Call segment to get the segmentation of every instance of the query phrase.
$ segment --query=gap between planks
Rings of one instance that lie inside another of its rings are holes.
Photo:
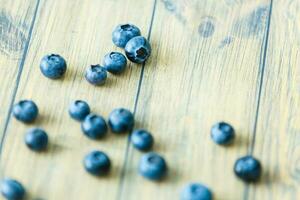
[[[130,142],[130,134],[127,139],[126,147],[125,152],[124,160],[121,171],[117,194],[117,199],[120,199],[122,195],[123,191],[124,182],[125,174],[129,156]],[[133,114],[135,115],[136,113],[138,102],[140,94],[141,86],[143,81],[144,71],[146,63],[145,61],[142,66],[139,79],[136,95],[134,103]],[[147,35],[147,38],[149,42],[151,38],[151,36],[152,28],[154,20],[157,2],[157,0],[154,0],[153,5],[151,18],[149,28]]]
[[[262,44],[260,60],[259,67],[261,69],[259,81],[258,93],[255,116],[253,131],[253,135],[251,139],[251,143],[249,147],[248,154],[253,155],[254,150],[255,146],[256,135],[257,131],[257,127],[259,115],[261,100],[261,96],[264,80],[264,76],[266,61],[268,47],[270,30],[272,13],[273,4],[273,0],[270,0],[270,4],[269,9],[268,18],[265,35],[263,44]],[[243,198],[244,200],[248,200],[249,198],[249,184],[245,185],[244,197]]]
[[[1,140],[0,145],[0,158],[2,155],[2,149],[6,136],[7,128],[10,121],[11,117],[12,108],[14,104],[20,81],[21,76],[23,71],[23,69],[28,52],[29,46],[32,36],[32,34],[38,11],[39,10],[40,0],[37,0],[35,7],[33,16],[31,21],[30,26],[28,37],[25,43],[25,45],[21,59],[18,69],[18,71],[15,86],[12,93],[11,100],[6,118]]]

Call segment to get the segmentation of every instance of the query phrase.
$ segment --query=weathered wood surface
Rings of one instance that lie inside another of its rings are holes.
[[[154,54],[145,69],[136,115],[140,123],[140,127],[144,127],[153,132],[156,141],[154,149],[166,157],[170,168],[170,172],[166,180],[158,184],[150,182],[136,175],[136,168],[141,154],[131,148],[129,149],[125,174],[122,186],[122,192],[124,199],[138,199],[143,192],[143,199],[174,199],[178,198],[180,190],[187,182],[194,181],[203,183],[209,186],[214,192],[216,199],[241,199],[246,198],[247,186],[237,180],[233,173],[233,165],[237,157],[247,154],[248,148],[252,143],[258,97],[264,54],[264,48],[267,33],[270,1],[245,1],[241,3],[229,5],[227,1],[208,1],[178,1],[173,4],[158,2],[152,29],[151,42],[154,46]],[[230,148],[225,148],[215,145],[210,139],[210,129],[212,124],[220,120],[224,120],[230,123],[235,127],[237,134],[236,142]]]
[[[17,0],[13,2],[12,1],[0,0],[0,79],[1,83],[0,92],[0,100],[1,104],[0,115],[0,133],[1,139],[3,133],[6,128],[7,122],[7,118],[15,92],[20,73],[21,74],[23,65],[27,50],[28,43],[31,33],[32,25],[34,24],[35,16],[35,12],[36,4],[34,0]]]
[[[251,187],[249,193],[250,199],[278,200],[285,199],[300,199],[300,189],[299,185],[300,177],[300,125],[299,127],[300,113],[299,105],[300,101],[299,90],[300,73],[299,69],[300,63],[300,37],[299,39],[300,28],[299,24],[300,14],[299,10],[300,6],[300,1],[290,1],[278,0],[273,2],[272,16],[270,25],[269,40],[267,48],[265,71],[263,80],[260,106],[258,112],[256,139],[254,147],[254,154],[261,160],[264,165],[264,175],[260,184],[255,187]]]
[[[1,150],[1,176],[16,178],[24,184],[29,192],[28,199],[130,199],[178,199],[181,188],[188,182],[197,181],[211,187],[216,199],[229,200],[252,199],[299,199],[299,171],[298,130],[297,121],[299,114],[297,107],[298,99],[299,32],[300,28],[299,2],[294,0],[285,1],[281,0],[202,0],[92,0],[88,2],[77,0],[37,0],[16,1],[0,0],[0,76],[1,84],[0,97],[2,108],[0,112],[0,127],[4,135]],[[170,170],[166,179],[158,183],[147,181],[138,175],[137,166],[141,154],[130,146],[126,135],[115,135],[110,133],[101,141],[91,141],[81,134],[80,124],[70,119],[67,111],[69,103],[76,99],[83,99],[90,103],[93,111],[106,117],[113,108],[126,107],[135,112],[138,128],[145,128],[152,132],[155,138],[154,150],[166,157]],[[83,77],[86,67],[90,64],[100,63],[103,56],[109,51],[118,50],[111,42],[111,32],[116,25],[125,22],[132,22],[141,28],[143,35],[150,39],[154,51],[146,65],[130,64],[125,73],[119,76],[109,76],[107,84],[102,87],[95,87],[87,83]],[[261,159],[265,174],[260,183],[248,185],[241,182],[233,175],[233,164],[237,158],[249,153]],[[83,156],[92,149],[104,150],[112,158],[113,170],[107,178],[94,178],[85,172],[82,165]],[[68,63],[68,70],[64,79],[55,81],[45,78],[39,71],[40,58],[47,53],[57,53],[63,55]],[[37,121],[30,125],[25,125],[8,116],[9,106],[21,99],[33,99],[39,106],[41,115]],[[26,148],[23,141],[25,131],[32,126],[41,126],[50,134],[50,146],[47,152],[33,153]],[[221,120],[227,121],[235,127],[237,134],[234,144],[226,148],[215,145],[211,140],[209,134],[212,124]]]
[[[16,178],[22,182],[28,190],[30,199],[38,198],[45,199],[115,199],[118,193],[118,188],[122,166],[124,160],[127,135],[114,135],[109,133],[107,137],[100,141],[91,141],[82,134],[79,123],[71,119],[68,114],[68,107],[71,100],[82,99],[90,103],[92,111],[107,117],[110,111],[116,107],[125,107],[133,110],[141,70],[141,66],[131,64],[122,76],[109,76],[107,84],[102,87],[95,87],[89,84],[84,78],[85,69],[91,64],[99,63],[104,55],[111,50],[117,50],[111,41],[111,32],[116,25],[123,22],[133,22],[141,28],[143,34],[147,35],[152,15],[153,1],[143,1],[137,2],[133,0],[112,1],[108,0],[101,1],[97,0],[86,2],[79,0],[49,0],[41,1],[37,11],[37,17],[20,81],[16,96],[16,101],[23,99],[33,99],[39,107],[41,115],[37,121],[31,125],[24,125],[13,118],[10,119],[2,149],[1,169],[5,176]],[[113,168],[109,177],[102,179],[95,178],[87,174],[83,168],[82,160],[85,154],[94,149],[104,150],[111,157]],[[40,72],[39,63],[42,56],[53,51],[65,57],[68,62],[68,70],[64,79],[55,81],[45,78]],[[41,126],[48,132],[50,139],[50,147],[46,153],[33,153],[24,144],[24,135],[26,130],[34,126]]]

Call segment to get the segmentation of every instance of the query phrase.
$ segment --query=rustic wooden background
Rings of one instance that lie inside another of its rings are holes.
[[[88,0],[0,0],[0,97],[1,175],[15,178],[23,183],[29,193],[28,199],[57,200],[78,200],[113,199],[136,200],[174,200],[178,198],[181,189],[186,183],[194,181],[203,183],[211,188],[217,200],[300,200],[300,9],[300,0]],[[137,165],[141,154],[129,145],[127,136],[110,134],[101,141],[88,140],[81,132],[80,124],[69,118],[67,110],[69,103],[76,99],[83,99],[90,103],[93,111],[106,117],[114,107],[125,107],[134,111],[138,126],[152,131],[156,141],[154,150],[165,156],[170,167],[170,173],[166,180],[156,183],[145,180],[137,174]],[[153,49],[153,55],[143,66],[130,63],[125,73],[120,76],[110,76],[106,85],[102,87],[95,87],[87,83],[84,78],[85,69],[90,64],[100,63],[103,56],[111,50],[121,51],[111,43],[111,33],[116,24],[132,22],[141,28],[143,35],[150,39]],[[236,159],[246,154],[252,154],[261,160],[264,171],[262,179],[258,184],[245,184],[234,177],[233,166]],[[85,172],[82,165],[82,157],[93,148],[109,153],[113,163],[113,170],[108,178],[94,178]],[[52,81],[40,74],[39,66],[40,58],[48,53],[58,53],[65,57],[68,63],[68,70],[64,79]],[[24,125],[10,116],[12,105],[20,99],[32,99],[39,105],[41,115],[34,125]],[[217,146],[211,141],[209,133],[211,125],[220,119],[230,122],[237,130],[237,138],[234,144],[227,148]],[[44,153],[34,153],[28,150],[23,141],[25,131],[32,126],[44,127],[50,137],[50,149]]]

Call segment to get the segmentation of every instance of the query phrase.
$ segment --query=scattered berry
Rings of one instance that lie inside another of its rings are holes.
[[[101,175],[105,175],[109,172],[111,164],[109,157],[103,152],[101,151],[93,151],[91,152],[85,156],[84,161],[84,166],[88,173],[99,176]]]
[[[128,110],[123,108],[119,108],[114,110],[110,113],[108,123],[112,131],[116,133],[127,132],[132,130],[134,125],[134,117],[132,113]]]
[[[131,135],[131,141],[133,145],[136,149],[138,149],[142,151],[146,151],[150,149],[153,145],[154,141],[153,136],[148,131],[140,129],[133,131],[133,133]]]
[[[70,106],[69,107],[69,113],[72,118],[79,121],[85,120],[84,119],[90,112],[90,108],[88,104],[84,101],[80,100],[75,100],[77,101],[72,102]]]
[[[218,144],[222,145],[226,145],[232,143],[232,140],[233,142],[235,136],[235,132],[233,128],[230,124],[223,122],[219,122],[214,125],[211,130],[211,134],[212,140]]]
[[[47,133],[43,130],[39,128],[32,128],[28,130],[25,136],[25,142],[26,144],[31,150],[36,151],[40,151],[46,149],[48,142],[48,137]]]
[[[105,69],[109,72],[113,74],[119,74],[125,70],[127,64],[127,60],[125,56],[122,54],[118,52],[112,52],[110,53],[105,55],[104,59],[104,63],[103,64]]]
[[[14,105],[13,110],[13,114],[17,120],[27,123],[33,122],[37,117],[38,115],[38,108],[36,104],[33,101],[29,100],[21,100],[16,104]]]
[[[180,200],[211,200],[213,199],[211,191],[205,186],[201,184],[197,183],[191,183],[184,187],[181,193]]]
[[[88,114],[90,115],[86,116],[81,125],[82,130],[86,136],[87,136],[92,139],[98,139],[104,136],[107,132],[107,126],[105,121],[102,117],[95,114]]]
[[[5,198],[8,200],[21,200],[24,198],[25,194],[25,190],[21,183],[15,180],[11,179],[4,179],[1,183],[0,189],[1,187],[1,192],[4,198]]]
[[[130,24],[124,24],[122,25],[118,25],[115,29],[112,34],[112,40],[113,42],[116,46],[124,48],[128,41],[134,37],[142,35],[139,29],[139,28],[134,25]]]
[[[258,180],[260,178],[262,169],[260,162],[258,160],[251,156],[245,156],[240,158],[235,162],[234,169],[235,174],[241,179],[247,182],[254,182]]]
[[[88,82],[94,85],[103,85],[105,82],[107,78],[107,72],[104,68],[99,65],[91,65],[86,71],[85,77]]]
[[[55,79],[59,78],[63,76],[67,69],[67,67],[65,59],[59,55],[55,54],[49,54],[51,55],[47,55],[42,58],[40,66],[41,71],[44,75],[45,76],[51,79]]]
[[[141,36],[137,36],[128,41],[128,42],[125,47],[125,52],[128,59],[133,62],[138,63],[142,63],[146,61],[150,55],[151,53],[151,47],[147,39]]]
[[[167,165],[163,157],[155,153],[151,152],[152,153],[148,153],[142,156],[139,165],[139,173],[144,177],[151,180],[158,180],[162,178],[166,175],[167,169]]]

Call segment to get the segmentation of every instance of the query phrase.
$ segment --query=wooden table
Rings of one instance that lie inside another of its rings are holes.
[[[14,178],[22,182],[28,191],[28,199],[63,200],[127,199],[132,200],[177,200],[183,186],[190,182],[202,182],[214,191],[215,199],[226,200],[300,200],[300,22],[300,1],[295,0],[55,0],[0,0],[0,91],[1,175]],[[137,151],[129,144],[127,135],[108,134],[103,140],[93,141],[85,137],[80,130],[80,124],[69,118],[67,110],[71,100],[84,99],[91,105],[92,111],[106,117],[115,107],[126,107],[134,112],[138,128],[145,128],[152,132],[155,138],[155,145],[153,150],[165,156],[169,166],[169,174],[165,181],[151,182],[144,179],[137,173],[137,165],[142,153]],[[110,51],[123,51],[114,46],[111,40],[111,32],[117,24],[132,22],[140,27],[144,36],[149,38],[153,49],[152,55],[145,65],[129,64],[125,73],[118,76],[109,76],[107,84],[101,87],[91,86],[84,78],[85,69],[91,64],[101,63],[104,55]],[[247,154],[252,154],[260,160],[263,166],[263,177],[258,184],[245,184],[236,178],[233,172],[233,166],[236,159]],[[85,172],[82,163],[83,155],[94,149],[104,150],[112,158],[113,168],[108,178],[94,178]],[[67,75],[61,80],[49,80],[42,75],[39,68],[40,59],[47,53],[58,53],[65,57],[68,63]],[[32,99],[38,104],[41,114],[36,122],[30,125],[25,125],[15,120],[10,114],[13,104],[22,99]],[[50,147],[46,153],[33,153],[24,144],[24,134],[27,129],[34,126],[43,127],[50,135]],[[236,129],[237,137],[233,145],[225,148],[214,144],[210,137],[210,128],[216,121],[230,122]]]

